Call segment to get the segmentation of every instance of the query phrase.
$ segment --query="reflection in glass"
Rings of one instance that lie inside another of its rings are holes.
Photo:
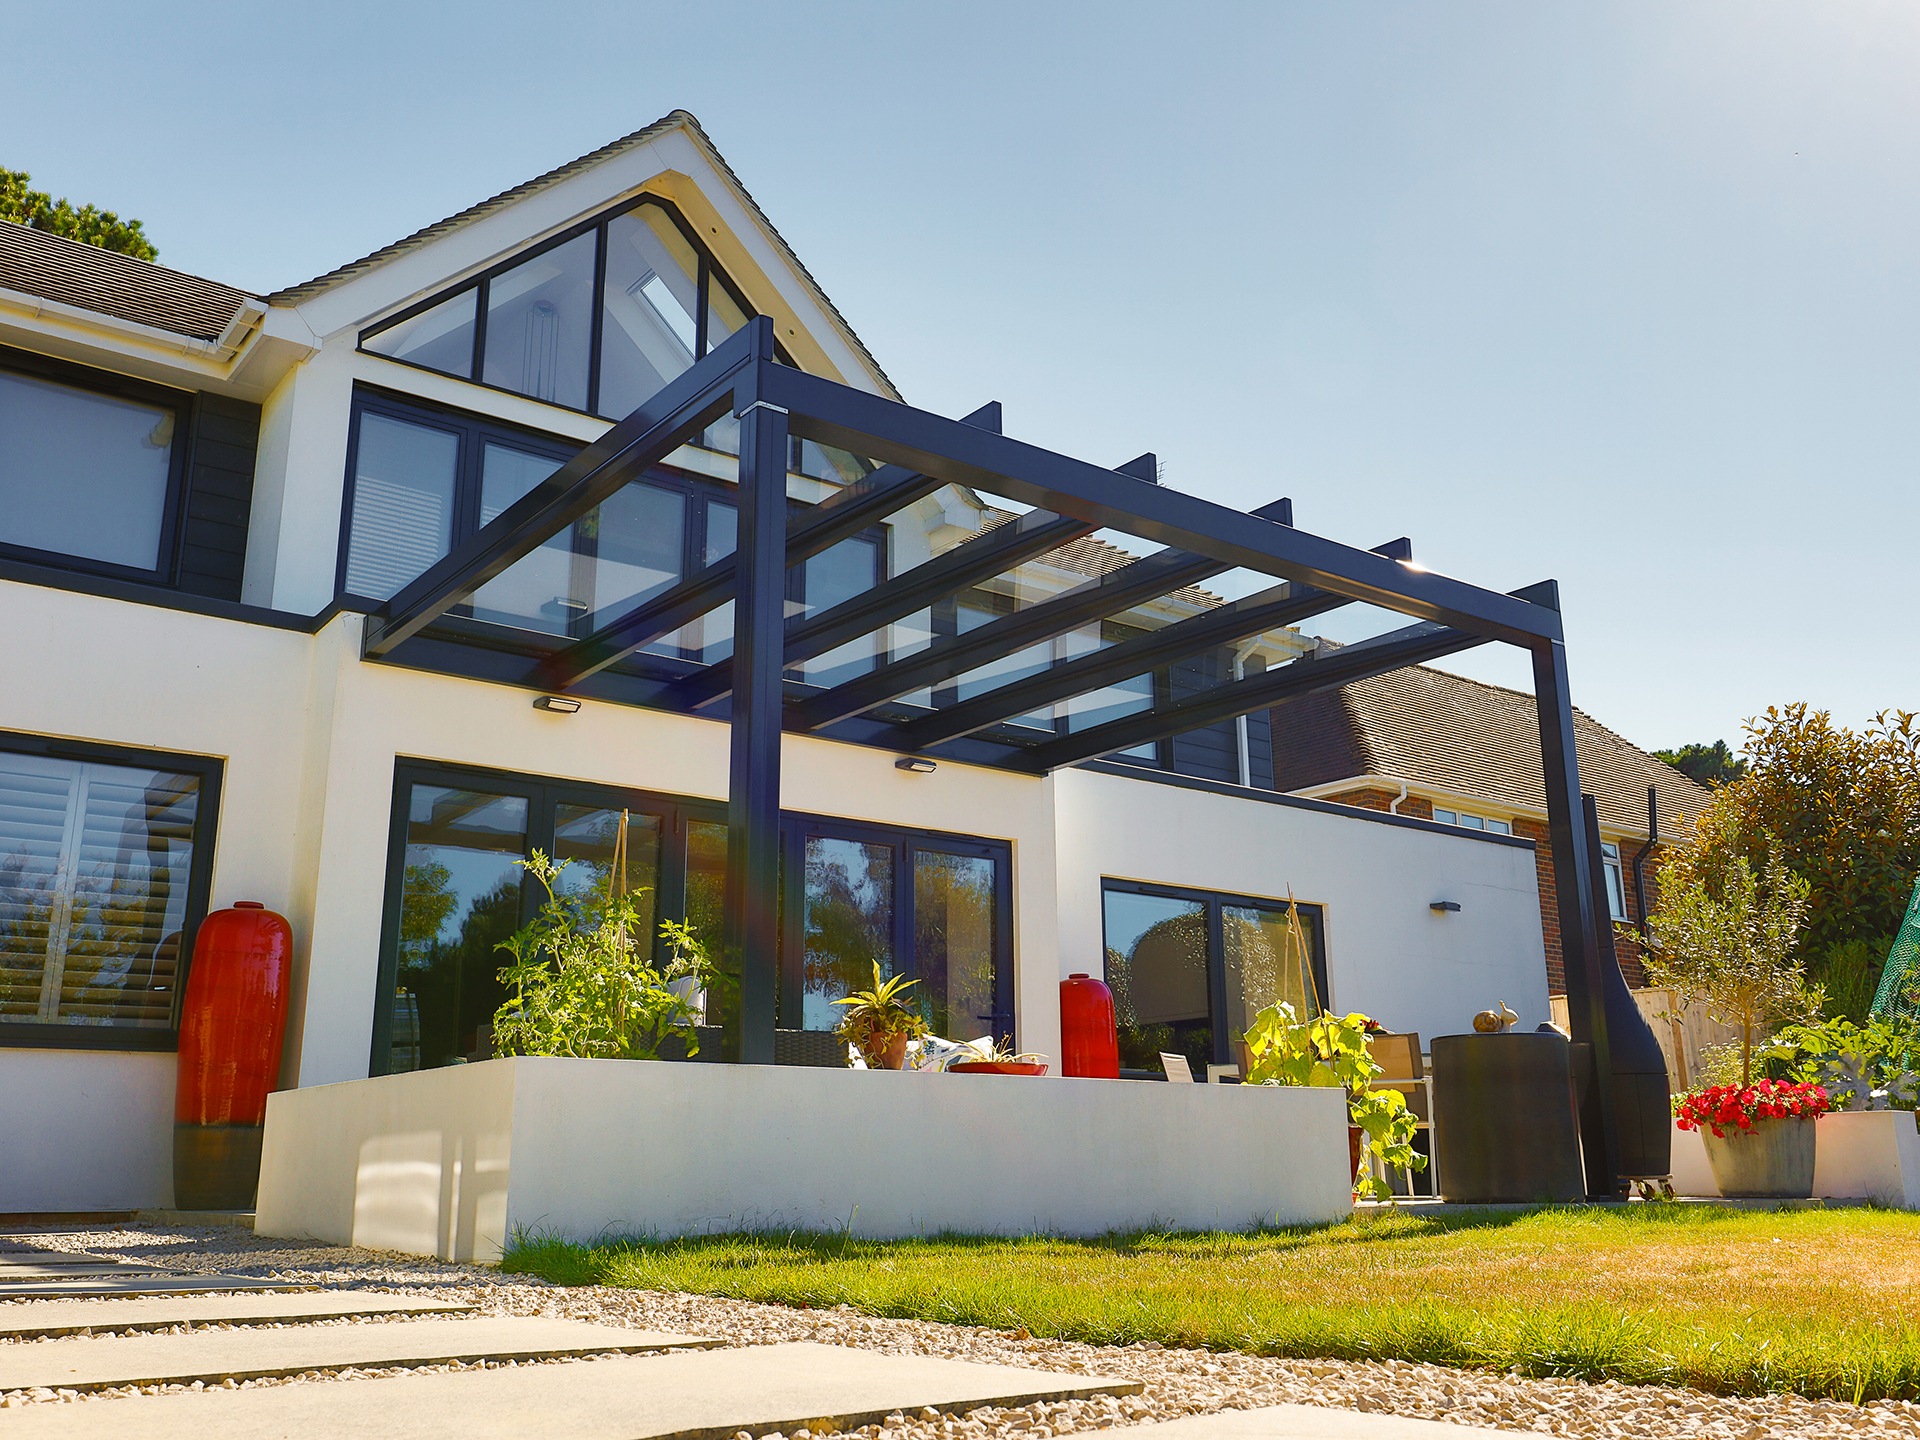
[[[952,855],[920,849],[914,855],[914,924],[916,975],[934,1034],[963,1041],[990,1035],[1006,1028],[1007,1017],[996,1016],[995,936],[996,926],[996,864],[987,857]]]
[[[733,300],[716,278],[709,285],[708,325],[706,348],[709,353],[728,337],[745,326],[749,317]],[[710,426],[703,436],[702,443],[706,448],[728,454],[738,454],[739,419],[729,413]]]
[[[348,593],[372,599],[387,599],[447,553],[451,542],[460,437],[452,432],[368,412],[359,417],[351,524],[345,586]]]
[[[639,933],[650,945],[657,929],[661,823],[658,816],[614,809],[563,804],[555,807],[554,860],[568,862],[556,887],[561,893],[579,896],[605,890],[613,877],[616,848],[624,821],[626,844],[625,864],[619,878],[622,888],[632,899],[639,917]]]
[[[478,287],[468,288],[418,314],[363,340],[364,350],[465,378],[472,378]]]
[[[1073,696],[1061,702],[1068,731],[1076,731],[1151,709],[1154,703],[1154,677],[1151,672],[1111,683],[1096,690]],[[1142,633],[1108,621],[1064,636],[1065,659],[1107,648]],[[1157,763],[1160,749],[1154,741],[1113,753]]]
[[[689,820],[687,827],[686,891],[686,925],[713,957],[721,957],[724,928],[724,898],[727,863],[727,827],[723,821]]]
[[[1001,656],[958,677],[954,693],[959,700],[966,700],[1014,681],[1027,678],[1050,668],[1054,662],[1052,641],[1044,641]],[[957,632],[962,635],[1011,613],[1018,607],[1015,597],[975,589],[955,599],[955,619]],[[1008,723],[1052,729],[1052,714],[1050,709],[1009,717]]]
[[[192,774],[0,752],[0,1018],[52,1024],[165,1028],[172,1020],[199,796],[199,778]]]
[[[596,240],[592,232],[540,253],[490,279],[483,373],[484,382],[542,400],[583,410],[587,406]]]
[[[1115,998],[1121,1064],[1125,1068],[1158,1072],[1161,1051],[1185,1054],[1197,1075],[1214,1059],[1209,997],[1206,905],[1195,901],[1109,890],[1103,895],[1107,981]]]
[[[812,615],[872,589],[880,577],[880,547],[874,540],[857,537],[840,542],[804,561],[805,614]],[[860,637],[801,664],[801,677],[813,684],[832,685],[873,669],[880,639],[878,632]]]
[[[634,605],[666,589],[681,577],[686,501],[682,493],[636,481],[624,487],[579,524],[583,542],[592,542],[592,585],[586,598],[591,602],[590,627],[605,623]]]
[[[697,355],[698,258],[678,228],[657,206],[645,205],[608,223],[605,283],[602,294],[603,320],[599,410],[609,418],[623,418],[657,392],[666,383],[690,367]]]
[[[576,569],[572,527],[551,538],[473,593],[473,613],[479,618],[564,634],[570,622],[585,606],[575,599]],[[564,461],[490,441],[484,446],[480,522],[483,527],[562,465]]]
[[[730,601],[690,623],[667,640],[688,656],[709,664],[731,656],[733,641],[734,604]],[[705,507],[706,525],[703,563],[710,565],[734,552],[737,547],[737,507],[726,502],[707,500]]]
[[[1238,1042],[1261,1010],[1278,1002],[1288,1003],[1301,1020],[1317,1015],[1322,1007],[1312,971],[1309,927],[1315,919],[1303,910],[1298,936],[1288,921],[1287,907],[1223,906],[1222,915],[1227,1007],[1227,1033]]]
[[[145,570],[157,568],[171,469],[175,422],[173,410],[0,370],[0,543],[79,557]]]
[[[528,804],[522,797],[418,783],[411,788],[401,899],[396,990],[392,1000],[390,1069],[394,1072],[447,1065],[461,1059],[486,1057],[485,1032],[504,995],[497,976],[504,959],[494,948],[518,927],[521,910],[521,860],[526,855]]]
[[[803,1002],[802,1029],[823,1031],[836,1027],[842,1011],[832,1002],[870,985],[876,961],[884,978],[895,972],[892,946],[894,859],[893,847],[811,835],[805,839]]]

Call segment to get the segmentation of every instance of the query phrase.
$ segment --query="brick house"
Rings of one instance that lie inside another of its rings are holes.
[[[1418,665],[1289,702],[1271,712],[1271,733],[1287,742],[1274,745],[1275,788],[1288,793],[1409,817],[1533,839],[1536,849],[1549,988],[1556,995],[1565,992],[1554,870],[1548,844],[1534,697]],[[1637,925],[1642,917],[1632,861],[1648,841],[1648,787],[1656,790],[1661,844],[1682,840],[1710,794],[1707,788],[1575,709],[1576,742],[1583,788],[1597,800],[1612,919]],[[1639,945],[1623,937],[1617,949],[1629,985],[1644,984]],[[1644,867],[1648,903],[1657,903],[1654,851]]]

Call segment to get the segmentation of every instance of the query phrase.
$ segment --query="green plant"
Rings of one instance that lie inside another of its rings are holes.
[[[1383,1069],[1371,1055],[1370,1038],[1374,1022],[1358,1011],[1341,1018],[1325,1012],[1308,1021],[1299,1020],[1290,1004],[1281,1002],[1261,1010],[1244,1037],[1249,1051],[1245,1083],[1340,1088],[1346,1091],[1350,1124],[1363,1130],[1363,1152],[1378,1157],[1386,1166],[1411,1170],[1424,1169],[1428,1161],[1412,1147],[1418,1124],[1399,1090],[1371,1088],[1371,1082]],[[1357,1190],[1378,1199],[1391,1198],[1391,1188],[1364,1168],[1356,1178]]]
[[[1703,1000],[1715,1017],[1741,1028],[1740,1085],[1751,1085],[1754,1038],[1775,1021],[1818,1013],[1821,997],[1817,989],[1809,991],[1794,948],[1808,905],[1808,883],[1788,869],[1777,849],[1767,855],[1763,886],[1744,854],[1730,854],[1709,873],[1682,851],[1661,872],[1659,907],[1650,918],[1653,942],[1643,962],[1653,984],[1675,988],[1684,1002]]]
[[[1791,1025],[1781,1030],[1758,1052],[1769,1070],[1777,1070],[1783,1078],[1823,1086],[1838,1110],[1916,1109],[1920,1104],[1920,1022],[1876,1019],[1863,1026],[1840,1017],[1816,1023]]]
[[[705,986],[716,978],[706,951],[685,926],[663,921],[660,930],[668,960],[657,968],[633,897],[611,878],[580,895],[559,894],[554,885],[565,867],[536,849],[524,865],[547,893],[535,919],[495,947],[512,958],[498,973],[509,994],[493,1018],[494,1042],[502,1054],[633,1059],[655,1059],[670,1034],[682,1037],[689,1056],[699,1049],[692,1028],[698,1016],[690,998],[674,989],[675,980]]]
[[[904,999],[904,992],[919,982],[902,976],[883,978],[878,961],[873,963],[872,989],[854,992],[832,1003],[847,1008],[834,1033],[854,1047],[871,1068],[881,1068],[886,1054],[893,1042],[904,1036],[908,1042],[928,1034],[927,1023],[919,1010]]]
[[[1864,1024],[1869,1018],[1888,955],[1893,946],[1893,937],[1854,937],[1832,945],[1817,954],[1807,965],[1808,979],[1824,992],[1826,1014]]]

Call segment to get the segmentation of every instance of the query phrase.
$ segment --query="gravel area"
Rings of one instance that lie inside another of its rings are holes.
[[[808,1340],[870,1349],[1137,1379],[1146,1387],[1140,1396],[972,1411],[961,1417],[922,1412],[850,1433],[860,1440],[977,1440],[1016,1435],[1026,1440],[1226,1410],[1289,1403],[1307,1403],[1565,1437],[1724,1437],[1728,1440],[1828,1440],[1832,1437],[1920,1437],[1920,1404],[1894,1401],[1851,1404],[1794,1397],[1724,1398],[1679,1388],[1542,1379],[1400,1362],[1296,1361],[1141,1345],[1105,1347],[1033,1338],[1021,1332],[866,1317],[846,1307],[811,1310],[696,1296],[590,1287],[564,1288],[482,1267],[445,1264],[404,1256],[259,1238],[238,1229],[121,1228],[34,1237],[51,1248],[152,1263],[180,1270],[219,1271],[468,1301],[491,1313],[564,1317],[707,1336],[742,1345]],[[15,1392],[0,1404],[92,1399],[67,1392]],[[818,1440],[803,1430],[777,1440]],[[310,1383],[306,1377],[245,1384]],[[383,1323],[379,1318],[326,1323]],[[335,1378],[386,1372],[348,1371]],[[744,1433],[736,1440],[769,1440]]]

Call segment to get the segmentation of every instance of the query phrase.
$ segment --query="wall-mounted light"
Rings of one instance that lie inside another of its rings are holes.
[[[1446,900],[1437,900],[1430,903],[1430,909],[1438,914],[1456,913],[1461,911],[1461,905],[1457,902]]]
[[[541,695],[533,701],[534,708],[557,714],[572,714],[579,711],[582,703],[579,699],[567,696]]]
[[[923,757],[909,756],[895,760],[895,768],[907,772],[921,774],[933,773],[937,768],[937,762]]]

